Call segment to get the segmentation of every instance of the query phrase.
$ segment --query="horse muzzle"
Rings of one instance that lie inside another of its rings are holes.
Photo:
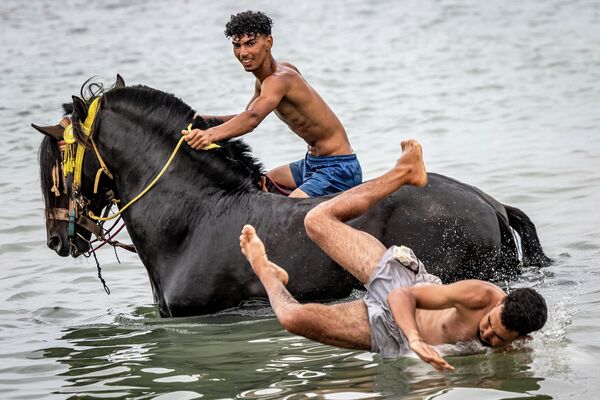
[[[48,247],[56,252],[59,256],[64,257],[71,256],[75,258],[85,253],[89,250],[89,243],[75,238],[62,238],[59,234],[54,234],[48,239],[47,244]]]
[[[51,249],[55,251],[58,255],[62,257],[66,257],[70,255],[71,251],[71,244],[66,241],[62,240],[59,235],[51,235],[47,242],[47,246]]]

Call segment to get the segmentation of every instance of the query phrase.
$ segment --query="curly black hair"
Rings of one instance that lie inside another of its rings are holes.
[[[231,16],[230,21],[226,24],[225,35],[227,38],[234,37],[240,37],[246,34],[251,35],[271,35],[271,28],[274,22],[267,15],[259,11],[257,12],[248,10]]]
[[[520,288],[512,291],[509,294],[503,301],[504,306],[500,316],[501,322],[506,328],[512,331],[518,332],[520,336],[526,335],[531,332],[541,329],[544,325],[547,319],[547,307],[544,298],[537,292],[530,288]]]

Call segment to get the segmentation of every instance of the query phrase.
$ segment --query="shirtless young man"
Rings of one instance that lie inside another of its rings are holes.
[[[333,259],[365,285],[367,293],[363,300],[331,305],[298,303],[285,288],[289,276],[284,270],[268,260],[263,244],[252,226],[246,224],[240,237],[240,248],[265,288],[272,307],[280,323],[287,331],[327,344],[354,349],[362,349],[381,353],[383,358],[397,357],[412,349],[422,360],[440,370],[453,370],[452,366],[442,358],[432,346],[442,344],[477,340],[485,346],[499,348],[542,327],[546,321],[547,311],[544,299],[532,289],[516,289],[507,296],[499,287],[485,281],[467,280],[445,285],[440,284],[439,279],[427,273],[424,267],[411,250],[403,246],[386,249],[382,243],[368,233],[354,229],[343,222],[360,216],[382,199],[404,185],[424,186],[427,182],[421,147],[417,141],[402,142],[403,153],[394,168],[380,177],[364,183],[321,204],[307,214],[305,220],[306,233]]]
[[[273,111],[295,133],[308,144],[308,151],[304,159],[278,167],[268,172],[267,176],[278,184],[293,189],[290,197],[316,197],[345,190],[362,183],[362,173],[360,165],[350,145],[344,128],[338,118],[319,95],[308,83],[294,66],[288,63],[278,63],[271,54],[273,39],[271,35],[272,19],[260,12],[247,11],[232,16],[226,26],[225,35],[232,38],[233,52],[245,69],[256,77],[254,94],[245,111],[237,115],[221,116],[203,116],[203,118],[217,118],[225,123],[206,130],[195,129],[189,132],[183,131],[189,145],[197,150],[218,141],[243,135],[254,130],[267,115]]]

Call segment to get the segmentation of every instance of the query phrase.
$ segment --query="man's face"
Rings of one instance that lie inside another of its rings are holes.
[[[233,51],[235,56],[242,64],[246,71],[254,71],[260,67],[268,55],[272,45],[272,36],[258,35],[250,35],[246,34],[242,36],[236,36],[232,38]]]
[[[503,304],[500,304],[495,307],[480,320],[479,327],[477,335],[482,345],[489,347],[498,348],[504,347],[520,337],[518,333],[506,328],[501,322],[500,316],[503,308]]]

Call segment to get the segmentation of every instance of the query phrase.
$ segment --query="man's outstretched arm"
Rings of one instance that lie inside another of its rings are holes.
[[[287,84],[284,79],[277,77],[269,77],[263,82],[260,95],[250,103],[245,111],[237,115],[221,125],[205,130],[195,129],[190,132],[182,131],[186,136],[186,140],[191,147],[195,149],[200,149],[214,142],[243,135],[250,132],[256,128],[265,117],[275,109],[287,91]]]
[[[434,348],[425,342],[416,322],[417,296],[412,292],[412,288],[398,288],[391,292],[388,297],[388,303],[395,321],[407,339],[409,348],[425,362],[431,365],[438,370],[444,370],[453,371],[454,369],[449,363],[444,360]],[[439,285],[430,285],[432,288]],[[425,289],[423,286],[418,289]]]
[[[226,122],[233,118],[237,116],[237,114],[233,114],[231,115],[216,116],[212,115],[196,115],[194,118],[199,117],[205,120],[209,120],[212,119],[220,121],[222,123]]]
[[[458,282],[450,285],[428,285],[405,288],[399,288],[392,291],[388,297],[388,303],[392,312],[394,319],[406,337],[410,348],[423,360],[439,370],[453,370],[454,368],[441,357],[434,348],[425,341],[417,325],[415,314],[417,308],[434,310],[458,307],[473,309],[482,308],[489,304],[498,289],[487,283],[480,281],[471,280]]]

